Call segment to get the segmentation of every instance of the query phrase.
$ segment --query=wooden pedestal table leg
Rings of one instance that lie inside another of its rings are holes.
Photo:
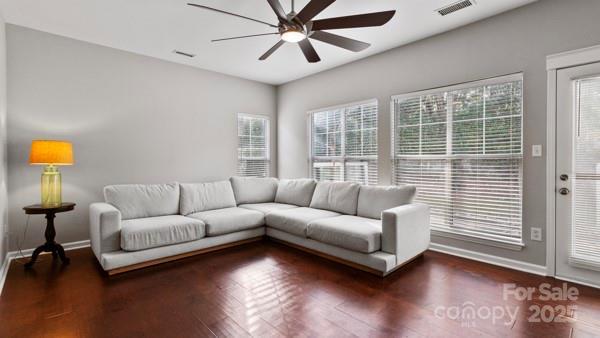
[[[55,249],[62,262],[62,263],[66,265],[70,263],[70,260],[67,256],[66,258],[65,252],[63,248],[60,244],[55,243]]]
[[[27,262],[24,266],[25,268],[29,268],[33,266],[33,265],[36,261],[40,253],[46,251],[46,244],[45,244],[36,248],[33,253],[29,262]]]
[[[55,242],[56,231],[55,230],[54,223],[55,213],[50,212],[46,214],[47,225],[45,232],[45,236],[46,242],[45,244],[35,249],[29,262],[25,264],[25,268],[30,268],[34,264],[38,257],[41,252],[51,252],[54,259],[57,255],[60,258],[63,264],[69,264],[70,260],[65,254],[63,247],[59,244]]]

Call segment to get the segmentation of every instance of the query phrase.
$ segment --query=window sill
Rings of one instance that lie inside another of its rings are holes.
[[[432,229],[431,232],[432,235],[442,237],[459,240],[475,243],[483,245],[496,247],[516,251],[521,251],[525,247],[524,243],[520,242],[512,242],[486,238],[477,237],[472,235],[455,232],[453,232],[437,229]]]

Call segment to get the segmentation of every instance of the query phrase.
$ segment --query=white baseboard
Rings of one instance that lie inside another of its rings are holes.
[[[0,296],[2,292],[2,291],[7,275],[11,259],[10,258],[8,252],[5,258],[0,267]]]
[[[547,276],[547,270],[546,266],[538,265],[510,259],[486,254],[454,247],[433,243],[431,243],[429,249],[430,250],[456,256],[503,267],[516,270],[543,276]]]
[[[10,264],[13,259],[30,257],[35,249],[31,247],[31,249],[22,250],[21,252],[15,251],[8,252],[2,265],[0,268],[0,296],[3,289],[4,283],[6,279]],[[90,246],[90,240],[84,240],[80,241],[72,242],[61,244],[65,251],[83,248]]]
[[[65,251],[88,247],[90,246],[90,240],[84,240],[82,241],[71,242],[67,243],[61,244],[63,247]],[[23,250],[20,252],[18,251],[14,251],[8,252],[7,257],[10,257],[11,260],[15,258],[23,258],[30,257],[35,249],[36,248],[33,248],[29,249]]]

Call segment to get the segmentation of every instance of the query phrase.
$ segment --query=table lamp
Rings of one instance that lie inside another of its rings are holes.
[[[32,140],[29,162],[32,165],[45,165],[44,170],[41,176],[41,203],[43,207],[56,207],[62,205],[61,184],[61,175],[57,167],[59,165],[71,165],[74,163],[73,158],[72,144],[70,142],[49,140]]]

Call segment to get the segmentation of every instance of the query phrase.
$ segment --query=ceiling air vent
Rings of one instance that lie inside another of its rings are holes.
[[[466,8],[474,5],[476,3],[472,0],[464,0],[457,2],[441,8],[437,10],[436,10],[441,16],[445,16],[455,12]]]
[[[184,56],[191,58],[195,57],[197,55],[193,54],[184,52],[177,50],[173,50],[173,53]]]

